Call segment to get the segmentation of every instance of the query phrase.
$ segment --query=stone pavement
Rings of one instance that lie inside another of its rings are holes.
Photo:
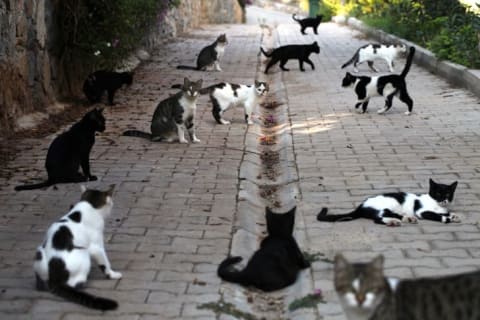
[[[478,269],[480,264],[480,235],[478,225],[478,215],[480,178],[479,100],[466,90],[451,87],[446,81],[414,65],[407,77],[407,86],[415,103],[412,116],[405,116],[406,106],[395,98],[392,109],[382,116],[375,112],[385,104],[381,98],[372,98],[367,114],[356,114],[354,107],[356,96],[352,88],[341,88],[341,81],[346,72],[339,67],[351,57],[358,47],[369,41],[356,31],[331,23],[322,23],[318,35],[301,36],[296,24],[280,25],[277,30],[278,45],[319,42],[321,54],[312,56],[317,70],[300,73],[296,62],[287,63],[292,71],[282,73],[275,68],[285,87],[290,121],[292,129],[296,168],[299,178],[299,208],[306,224],[297,226],[297,231],[306,230],[306,250],[323,254],[331,260],[336,252],[342,252],[351,260],[367,260],[381,253],[386,257],[386,272],[389,276],[412,277],[440,275]],[[444,183],[459,181],[452,209],[462,216],[462,223],[446,225],[422,220],[416,225],[404,225],[398,228],[390,228],[359,220],[335,224],[316,222],[316,215],[323,206],[330,207],[330,213],[346,213],[355,208],[365,197],[391,191],[428,192],[428,178]],[[325,293],[327,304],[320,304],[316,314],[327,319],[345,319],[333,288],[332,263],[315,262],[308,278],[313,278],[315,288],[320,288]],[[370,74],[367,64],[361,65],[360,74]],[[405,60],[396,62],[396,71],[401,72]],[[388,71],[386,64],[375,62],[381,70]]]
[[[26,139],[19,142],[20,154],[7,166],[14,175],[9,181],[0,178],[0,319],[136,319],[236,319],[231,316],[197,308],[200,304],[225,300],[234,303],[240,310],[270,319],[344,319],[333,288],[331,259],[339,250],[352,259],[367,259],[379,253],[386,255],[387,275],[403,277],[445,274],[478,268],[480,258],[480,239],[475,208],[479,203],[479,174],[478,100],[465,90],[452,88],[443,80],[414,65],[406,80],[415,104],[412,116],[404,116],[405,107],[396,99],[391,110],[383,116],[375,113],[383,104],[380,98],[372,99],[368,114],[356,114],[353,107],[355,99],[354,91],[340,87],[344,71],[339,68],[366,39],[350,29],[330,23],[321,24],[318,35],[301,36],[298,25],[288,22],[288,16],[275,13],[269,24],[280,17],[282,22],[274,33],[276,45],[318,41],[322,52],[312,57],[317,70],[300,73],[296,62],[289,62],[290,72],[280,72],[277,66],[271,69],[272,94],[283,103],[285,126],[280,157],[286,163],[281,181],[290,186],[279,198],[284,205],[296,197],[298,205],[296,235],[303,249],[311,253],[322,253],[324,258],[305,271],[293,287],[278,293],[266,295],[221,282],[216,275],[216,266],[228,253],[250,253],[261,233],[264,201],[258,194],[266,191],[256,179],[258,137],[263,134],[258,117],[255,126],[246,127],[241,108],[227,112],[234,122],[227,126],[216,125],[211,114],[211,105],[206,97],[201,97],[197,111],[199,144],[186,145],[155,143],[120,135],[127,127],[148,130],[152,112],[158,102],[174,92],[169,87],[187,75],[210,84],[221,81],[247,84],[264,77],[259,72],[258,47],[263,39],[261,29],[255,25],[231,26],[207,26],[165,46],[137,70],[133,87],[117,94],[117,106],[106,108],[107,130],[98,136],[92,155],[92,172],[101,178],[90,186],[103,188],[116,182],[113,214],[106,227],[106,248],[114,269],[123,273],[122,280],[106,280],[97,268],[93,269],[85,291],[119,300],[118,311],[101,314],[34,290],[32,263],[36,246],[41,243],[46,228],[79,198],[79,185],[59,185],[57,189],[13,192],[13,185],[45,175],[43,164],[48,145],[57,134],[41,139]],[[403,190],[422,192],[427,191],[429,178],[448,183],[459,180],[454,208],[463,218],[462,224],[445,225],[426,221],[397,228],[382,227],[366,221],[330,224],[317,222],[315,216],[324,205],[334,213],[349,211],[367,196],[387,191]],[[184,72],[173,68],[178,64],[194,64],[196,52],[222,32],[226,32],[230,42],[222,63],[223,73]],[[314,288],[323,289],[327,303],[316,308],[289,313],[284,311],[291,300],[311,292]],[[272,16],[260,9],[251,7],[256,16]],[[398,61],[397,69],[402,69],[403,61]]]

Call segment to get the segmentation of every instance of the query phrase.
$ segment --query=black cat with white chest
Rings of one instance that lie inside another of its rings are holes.
[[[429,181],[430,187],[428,193],[419,195],[405,192],[389,193],[373,197],[367,199],[353,211],[347,214],[333,215],[327,215],[328,209],[324,208],[317,216],[317,220],[327,222],[335,222],[348,221],[360,218],[364,218],[372,220],[376,223],[391,226],[400,226],[402,222],[417,223],[417,219],[422,219],[436,221],[444,223],[460,222],[459,216],[449,211],[447,205],[453,201],[454,193],[457,186],[457,181],[449,185],[436,183],[431,178]]]
[[[410,69],[415,51],[415,47],[411,47],[404,69],[400,75],[392,74],[393,75],[376,76],[372,77],[368,76],[355,76],[348,72],[346,74],[342,81],[342,87],[348,87],[353,86],[358,100],[354,107],[357,109],[362,106],[361,112],[365,114],[369,101],[369,99],[374,96],[383,96],[385,99],[385,107],[377,111],[381,114],[391,109],[393,97],[396,96],[408,106],[408,111],[405,112],[406,115],[410,115],[413,107],[413,101],[407,92],[407,88],[405,78]]]
[[[239,271],[233,268],[233,265],[241,261],[243,257],[227,257],[219,266],[217,272],[218,276],[226,281],[240,284],[244,286],[252,286],[267,292],[281,289],[293,284],[296,280],[300,270],[310,267],[310,263],[304,257],[293,235],[296,207],[285,213],[274,213],[268,208],[266,208],[266,216],[268,236],[261,241],[260,248],[253,255],[244,269]]]

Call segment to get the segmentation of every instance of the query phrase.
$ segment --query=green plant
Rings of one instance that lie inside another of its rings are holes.
[[[146,33],[157,23],[163,19],[164,15],[169,8],[179,4],[180,0],[117,0],[113,1],[105,0],[63,0],[58,3],[57,17],[59,34],[58,34],[56,50],[59,56],[74,60],[79,60],[84,64],[92,65],[97,68],[113,69],[135,49],[143,40]]]
[[[316,289],[314,292],[303,297],[295,300],[290,303],[288,307],[289,311],[294,311],[301,308],[314,308],[320,303],[326,303],[326,302],[323,297],[322,291],[320,289]]]

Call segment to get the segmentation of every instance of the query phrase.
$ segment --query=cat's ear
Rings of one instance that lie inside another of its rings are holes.
[[[375,269],[383,272],[384,258],[384,256],[380,254],[371,261],[371,266]]]
[[[261,83],[257,80],[255,80],[255,87],[258,87],[260,84]]]
[[[314,41],[313,44],[314,45],[318,46],[318,42],[316,41]]]
[[[112,197],[113,193],[114,190],[116,185],[115,184],[111,184],[109,188],[106,192],[108,196]]]
[[[196,81],[196,87],[200,89],[202,87],[203,79],[199,79],[201,80]]]
[[[435,183],[430,177],[429,182],[430,188],[434,187],[438,184],[436,183]]]
[[[450,185],[450,188],[453,193],[455,191],[458,184],[458,181],[456,181]]]
[[[82,194],[87,190],[87,187],[85,185],[81,184],[80,187]]]
[[[102,108],[96,107],[95,109],[97,113],[98,113],[102,114],[104,110],[103,106]]]
[[[184,79],[184,88],[187,88],[189,86],[190,82],[190,81],[186,76]]]
[[[350,264],[341,253],[339,253],[335,255],[334,260],[334,267],[335,273],[339,272],[344,271],[347,269]]]

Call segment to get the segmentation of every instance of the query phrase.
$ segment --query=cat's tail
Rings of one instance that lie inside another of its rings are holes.
[[[101,310],[105,311],[108,310],[113,310],[118,308],[118,304],[116,301],[109,299],[95,296],[85,292],[77,290],[73,288],[66,285],[60,285],[53,287],[50,291],[54,294],[67,300],[84,306],[93,309]]]
[[[415,47],[411,46],[413,47],[410,47],[410,51],[408,56],[406,62],[405,66],[401,74],[401,77],[404,78],[405,78],[410,69],[413,59],[413,58],[415,51]]]
[[[145,132],[137,130],[128,130],[122,133],[123,136],[128,136],[144,138],[150,140],[152,139],[152,134]]]
[[[264,50],[261,46],[260,48],[261,52],[267,57],[271,57],[273,55],[271,53],[269,54],[265,51]]]
[[[245,280],[242,271],[234,270],[233,265],[241,261],[243,257],[237,256],[233,257],[228,257],[221,262],[217,270],[217,275],[225,281],[236,283],[244,285],[248,285]]]
[[[359,48],[352,57],[352,58],[345,63],[341,66],[342,69],[355,62],[355,60],[358,54]]]
[[[297,17],[296,19],[296,14],[294,14],[296,13],[292,14],[292,19],[295,21],[299,22],[300,21]]]
[[[329,222],[340,222],[353,220],[361,217],[359,215],[357,211],[358,210],[355,210],[347,214],[330,215],[326,214],[328,213],[328,208],[323,208],[319,214],[318,212],[317,219],[318,221]]]
[[[198,70],[198,68],[193,66],[180,65],[176,67],[177,69],[188,70]]]
[[[56,184],[48,179],[47,181],[35,184],[25,185],[20,185],[15,187],[14,189],[15,191],[30,190],[38,189],[51,186],[51,185]]]

